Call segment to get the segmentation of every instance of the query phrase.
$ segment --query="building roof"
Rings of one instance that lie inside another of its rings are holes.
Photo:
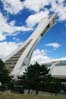
[[[52,67],[51,70],[51,75],[52,77],[61,78],[66,78],[66,61],[61,61],[63,62],[59,62],[51,66]]]

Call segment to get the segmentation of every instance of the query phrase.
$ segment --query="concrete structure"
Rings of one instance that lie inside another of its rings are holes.
[[[50,68],[50,72],[48,73],[50,73],[52,77],[60,79],[66,79],[66,60],[62,61],[58,61],[52,64],[52,66]]]
[[[4,61],[6,63],[6,67],[10,70],[12,76],[13,75],[17,75],[15,76],[21,75],[26,67],[27,66],[29,66],[31,57],[33,52],[36,45],[46,32],[55,24],[56,20],[56,15],[55,14],[51,16],[46,18],[43,18],[39,24],[36,29],[29,38],[25,41],[23,45],[13,53],[7,57]]]

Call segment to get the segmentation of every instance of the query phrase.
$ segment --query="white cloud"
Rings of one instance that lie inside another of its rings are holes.
[[[63,1],[66,1],[64,0],[57,0],[59,2],[57,3],[56,4],[56,0],[52,1],[51,4],[51,11],[55,12],[56,13],[57,13],[58,18],[59,16],[59,21],[66,20],[66,6],[64,6]]]
[[[49,13],[50,12],[46,9],[45,11],[41,11],[35,14],[31,15],[27,18],[26,22],[28,26],[32,27],[38,23],[38,21],[39,23],[41,19],[45,17],[48,17]]]
[[[33,1],[29,0],[25,0],[24,4],[26,8],[30,9],[36,12],[39,12],[41,8],[42,10],[43,8],[44,10],[46,5],[50,5],[51,3],[51,9],[48,9],[49,12],[52,11],[56,13],[57,13],[57,14],[59,17],[60,22],[62,20],[66,20],[66,6],[64,6],[63,2],[66,0],[38,0],[40,1],[36,0],[31,0]]]
[[[15,21],[13,21],[9,23],[7,23],[7,19],[1,14],[3,13],[0,13],[0,31],[1,35],[0,33],[2,39],[4,40],[6,36],[7,35],[11,35],[17,32],[18,31],[27,31],[32,30],[32,28],[25,26],[15,26]],[[4,33],[5,33],[5,34],[4,35]]]
[[[49,62],[53,62],[56,61],[54,62],[59,61],[63,60],[61,61],[66,60],[66,57],[57,58],[53,59],[47,56],[47,52],[46,51],[42,49],[43,50],[36,49],[33,53],[31,60],[31,62],[29,63],[34,64],[36,62],[38,62],[40,64],[44,64]],[[5,42],[1,42],[0,45],[0,58],[5,59],[5,57],[6,57],[17,49],[18,49],[19,46],[23,44],[22,42],[18,43],[14,42],[9,42],[3,41]],[[4,51],[4,49],[5,49],[5,50]]]
[[[49,0],[25,0],[24,5],[26,8],[33,10],[37,12],[40,11],[40,8],[41,10],[44,6],[49,4],[50,3]]]
[[[55,42],[51,43],[49,43],[44,46],[47,46],[52,47],[56,49],[60,47],[61,45],[59,43]]]
[[[62,3],[66,0],[56,0],[60,3]]]
[[[44,8],[45,5],[49,5],[50,4],[50,0],[26,0],[23,2],[19,1],[21,0],[16,0],[16,3],[15,0],[1,0],[4,6],[4,9],[8,12],[12,14],[17,14],[18,13],[25,8],[27,8],[36,12],[39,12],[40,10],[40,9]]]
[[[0,33],[0,41],[1,41],[7,38],[6,37],[6,36]]]
[[[38,0],[33,0],[32,2],[31,0],[25,0],[24,4],[25,4],[25,6],[27,8],[37,12],[36,14],[33,15],[31,15],[28,18],[26,22],[30,25],[32,25],[33,27],[35,21],[35,23],[39,22],[40,19],[41,19],[41,14],[43,17],[44,13],[49,14],[50,11],[57,13],[58,18],[59,17],[59,21],[63,21],[63,20],[66,20],[66,6],[65,7],[63,3],[65,0],[40,0],[38,1]],[[43,12],[39,10],[43,8],[45,10],[45,7],[46,5],[50,5],[51,4],[51,8],[46,10],[48,13],[45,12],[45,11]],[[58,1],[56,2],[56,1]],[[57,2],[58,2],[58,3]],[[31,24],[32,23],[32,24]]]
[[[2,14],[1,12],[0,15],[0,32],[2,33],[6,32],[7,33],[13,33],[14,32],[14,28],[11,27],[13,26],[10,26],[7,22],[5,18]]]
[[[0,58],[2,58],[2,59],[6,57],[13,52],[19,47],[20,43],[12,42],[8,42],[4,41],[6,42],[0,42]]]
[[[15,25],[15,21],[14,20],[10,22],[10,25],[13,26]]]
[[[50,63],[51,62],[57,62],[62,61],[66,61],[66,57],[59,57],[61,58],[57,58],[51,59]]]
[[[13,26],[15,32],[18,31],[28,31],[33,29],[31,27],[23,26]]]
[[[12,14],[16,14],[20,12],[23,8],[23,2],[22,2],[19,0],[0,0],[2,1],[4,5],[4,9],[8,11],[8,12]]]
[[[66,59],[66,57],[54,58],[48,57],[47,52],[44,50],[36,49],[33,53],[31,60],[31,62],[29,63],[34,64],[36,62],[38,62],[40,64],[52,63],[52,62],[65,61]]]
[[[58,15],[60,20],[66,20],[66,6],[64,6],[63,2],[66,0],[26,0],[23,2],[19,1],[21,0],[16,0],[16,3],[15,0],[0,0],[2,1],[4,5],[4,9],[8,11],[7,12],[11,13],[12,14],[17,14],[18,13],[25,8],[27,8],[36,12],[39,12],[42,8],[44,10],[46,5],[50,5],[51,3],[51,9],[48,9],[49,13],[50,11],[50,10],[56,13],[58,14],[56,15]]]
[[[31,60],[31,64],[35,64],[33,63],[38,62],[39,64],[43,64],[48,62],[52,59],[51,58],[47,56],[46,51],[42,50],[36,49],[33,53]]]

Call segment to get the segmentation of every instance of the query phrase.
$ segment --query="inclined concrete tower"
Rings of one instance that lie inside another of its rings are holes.
[[[22,74],[24,69],[28,66],[29,66],[31,57],[33,52],[36,45],[40,40],[43,36],[48,30],[49,29],[56,23],[56,15],[55,14],[49,17],[45,18],[44,18],[40,21],[36,29],[35,30],[30,36],[24,43],[24,44],[13,53],[8,56],[4,61],[6,65],[7,69],[9,69],[9,70],[11,73],[11,75],[16,75],[17,76]]]

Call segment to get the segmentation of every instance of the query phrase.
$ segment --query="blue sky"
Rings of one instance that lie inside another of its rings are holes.
[[[66,0],[0,0],[0,58],[3,58],[7,56],[15,50],[21,45],[24,43],[24,42],[31,34],[35,29],[37,26],[37,25],[43,17],[47,17],[52,14],[55,13],[57,14],[57,21],[55,25],[46,33],[37,45],[35,49],[32,57],[31,62],[32,63],[36,61],[38,61],[40,63],[44,63],[52,60],[65,59],[66,59]]]

